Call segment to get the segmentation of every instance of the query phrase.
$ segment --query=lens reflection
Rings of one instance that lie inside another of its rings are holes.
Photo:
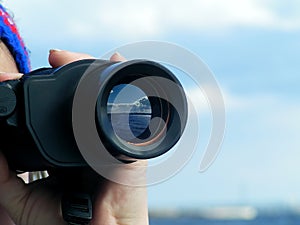
[[[127,142],[133,142],[135,143],[147,138],[150,136],[149,125],[151,118],[151,113],[152,113],[150,101],[148,99],[147,95],[139,88],[133,85],[127,84],[120,84],[113,87],[108,98],[107,105],[107,114],[112,126],[115,133],[118,137]]]

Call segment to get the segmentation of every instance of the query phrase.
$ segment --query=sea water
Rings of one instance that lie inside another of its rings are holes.
[[[140,136],[147,128],[149,124],[151,119],[151,115],[150,114],[136,113],[113,113],[109,115],[109,116],[112,126],[116,135],[124,140],[130,141],[132,139]]]
[[[300,218],[299,216],[289,215],[279,215],[275,216],[261,216],[251,220],[213,220],[209,219],[193,218],[175,218],[171,219],[161,218],[150,218],[150,225],[299,225],[300,223]]]

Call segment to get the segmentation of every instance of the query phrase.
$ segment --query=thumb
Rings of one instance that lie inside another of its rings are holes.
[[[55,68],[55,67],[59,67],[72,62],[85,59],[93,59],[95,58],[90,55],[82,53],[73,52],[62,50],[53,49],[51,50],[50,50],[48,59],[51,66]]]
[[[12,217],[15,221],[19,221],[20,210],[22,209],[21,204],[23,204],[26,199],[24,197],[27,193],[24,182],[16,176],[16,174],[10,171],[6,160],[3,154],[0,151],[0,205],[2,205]]]
[[[6,160],[2,152],[0,150],[0,193],[1,191],[1,185],[2,183],[6,183],[10,178],[10,171]]]
[[[18,73],[14,73],[0,72],[0,82],[2,82],[7,80],[11,80],[20,79],[23,75],[24,74]]]

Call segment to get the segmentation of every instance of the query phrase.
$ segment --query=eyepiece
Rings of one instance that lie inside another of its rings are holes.
[[[99,94],[96,109],[96,115],[99,135],[107,149],[115,156],[125,156],[136,159],[144,159],[156,157],[168,151],[176,144],[182,133],[187,119],[187,104],[185,95],[181,85],[177,79],[167,68],[160,64],[151,61],[137,60],[112,65],[112,68],[105,71],[106,82]]]

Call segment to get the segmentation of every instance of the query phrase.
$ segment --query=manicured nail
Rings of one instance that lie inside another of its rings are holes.
[[[50,49],[49,52],[50,54],[55,52],[59,52],[63,50],[60,49]]]

